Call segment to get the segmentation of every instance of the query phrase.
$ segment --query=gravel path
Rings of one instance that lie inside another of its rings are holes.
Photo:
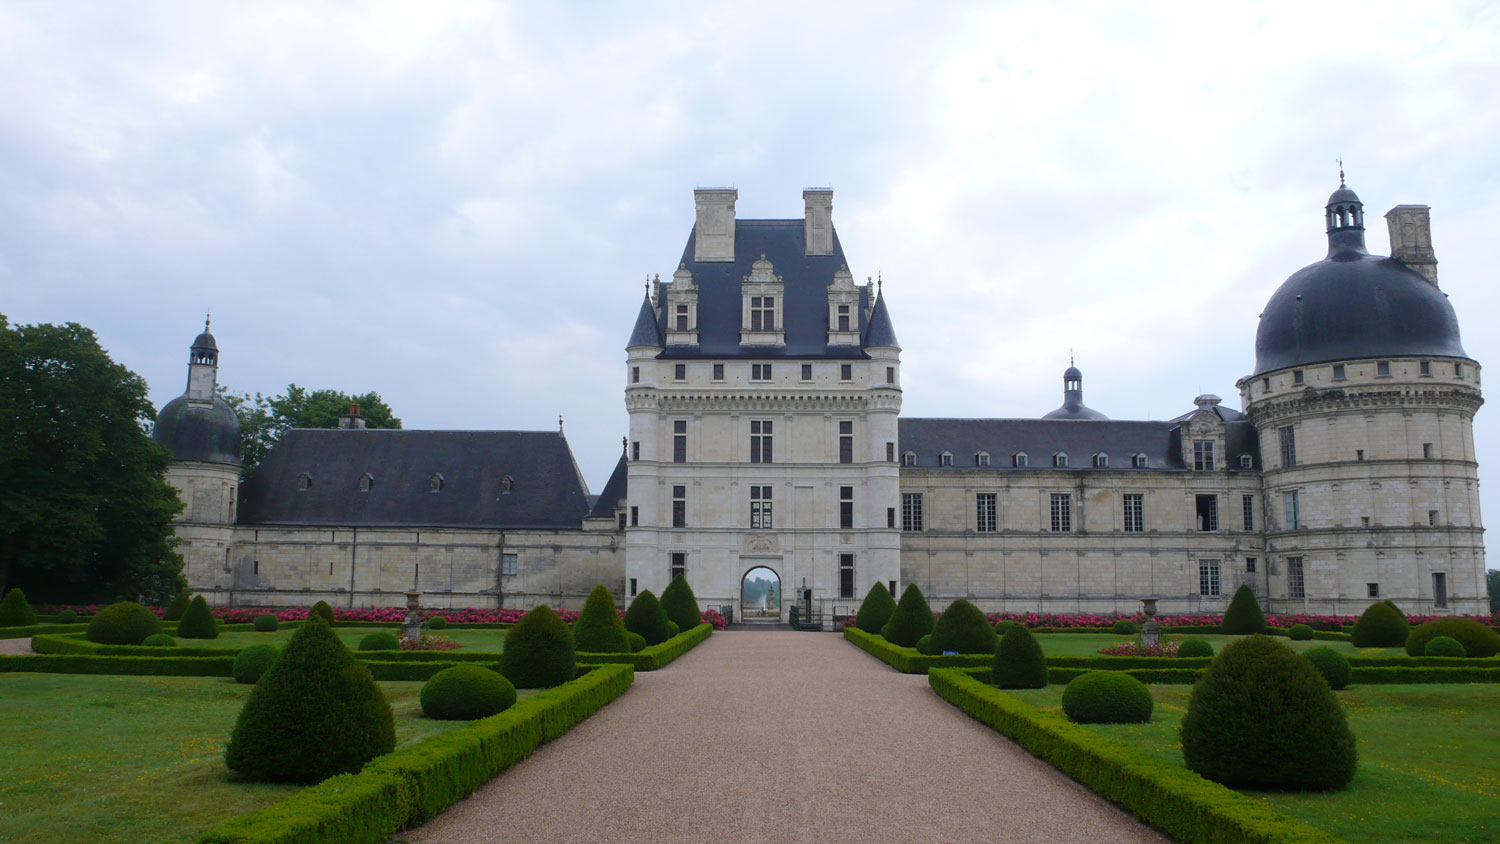
[[[26,638],[0,639],[0,654],[28,654],[32,652],[31,647],[31,638]]]
[[[871,841],[933,842],[1000,841],[1045,844],[1169,841],[935,696],[924,677],[898,674],[832,633],[721,632],[662,671],[638,673],[631,691],[424,826],[399,837],[414,844],[484,842]]]

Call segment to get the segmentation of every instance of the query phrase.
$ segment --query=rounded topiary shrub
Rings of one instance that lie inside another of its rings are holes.
[[[539,605],[524,616],[508,631],[499,665],[501,673],[517,688],[549,688],[573,680],[578,672],[572,635],[566,623],[547,605]]]
[[[489,668],[476,665],[459,665],[439,671],[425,682],[420,692],[420,705],[426,717],[443,720],[473,720],[501,713],[515,704],[517,697],[516,688],[501,674]]]
[[[1424,655],[1432,657],[1466,657],[1467,653],[1462,643],[1450,636],[1438,636],[1429,640],[1424,647]]]
[[[617,609],[613,594],[608,587],[601,584],[592,589],[579,616],[572,626],[572,635],[577,651],[591,653],[625,653],[631,651],[624,624]]]
[[[109,606],[99,611],[92,619],[85,635],[86,640],[100,644],[123,645],[139,645],[150,635],[162,632],[161,620],[149,609],[135,602],[121,602]]]
[[[1294,625],[1288,629],[1287,634],[1290,639],[1298,641],[1305,641],[1314,639],[1314,632],[1313,628],[1306,624],[1300,623]]]
[[[173,598],[165,608],[161,617],[165,621],[180,621],[188,607],[190,603],[192,595],[187,589],[182,589],[175,594]]]
[[[1213,657],[1215,652],[1212,644],[1205,639],[1193,637],[1182,640],[1177,652],[1177,657],[1184,658]]]
[[[199,639],[215,639],[218,635],[218,624],[204,598],[199,594],[193,598],[178,625],[177,634],[178,638]]]
[[[1139,633],[1139,627],[1135,622],[1128,619],[1122,619],[1115,622],[1111,627],[1111,632],[1118,635],[1134,635]]]
[[[268,613],[257,615],[253,621],[253,627],[256,632],[276,632],[279,628],[279,621],[275,615]]]
[[[1469,657],[1481,658],[1493,656],[1500,651],[1500,633],[1474,619],[1462,617],[1449,617],[1428,622],[1412,629],[1406,643],[1406,653],[1411,656],[1423,655],[1428,641],[1439,636],[1447,636],[1460,642]]]
[[[259,679],[240,714],[224,753],[228,768],[256,780],[315,783],[337,774],[358,772],[366,762],[395,748],[393,712],[367,667],[357,661],[321,616],[311,616]]]
[[[680,634],[681,630],[678,624],[674,621],[669,620],[667,623],[668,635],[669,639]]]
[[[35,614],[28,602],[23,591],[19,588],[11,588],[0,602],[0,627],[25,626],[33,625],[37,623]]]
[[[1048,673],[1043,652],[1037,639],[1024,625],[1015,624],[999,640],[992,664],[992,682],[1000,688],[1046,688]]]
[[[1330,647],[1316,647],[1304,652],[1303,656],[1310,661],[1333,690],[1341,690],[1347,687],[1352,677],[1352,668],[1346,657]]]
[[[1356,763],[1355,742],[1339,703],[1313,663],[1269,636],[1253,636],[1227,644],[1194,687],[1179,732],[1185,766],[1205,777],[1231,787],[1324,790],[1343,787],[1354,777]]]
[[[330,626],[335,622],[335,616],[333,608],[325,601],[320,600],[313,605],[309,612],[309,619],[314,615],[322,616]]]
[[[671,635],[668,625],[669,621],[654,593],[649,590],[643,590],[636,596],[627,609],[624,619],[624,624],[627,630],[641,635],[646,641],[648,646],[654,646],[667,640]]]
[[[646,640],[639,634],[627,631],[626,635],[629,643],[631,653],[637,653],[648,647]]]
[[[378,631],[366,635],[360,639],[358,651],[387,651],[400,649],[400,641],[396,634],[388,631]]]
[[[79,622],[79,617],[77,612],[71,609],[64,609],[57,614],[55,623],[62,624],[74,624]]]
[[[1383,647],[1401,647],[1405,645],[1410,632],[1409,622],[1403,613],[1387,600],[1371,604],[1357,621],[1351,635],[1353,645],[1360,648]]]
[[[445,629],[448,625],[446,618],[440,615],[434,615],[427,620],[426,625],[429,629],[438,630]]]
[[[1073,721],[1079,723],[1143,723],[1149,721],[1154,707],[1154,701],[1147,686],[1124,672],[1095,670],[1083,673],[1068,683],[1062,697],[1062,710]]]
[[[142,645],[149,647],[176,647],[176,639],[171,635],[164,633],[158,633],[148,636],[143,640]]]
[[[1223,617],[1222,629],[1225,634],[1240,635],[1263,633],[1268,629],[1264,614],[1253,592],[1248,585],[1241,585],[1234,595]]]
[[[883,637],[893,644],[903,647],[913,647],[922,636],[932,632],[934,627],[934,616],[928,603],[920,590],[915,584],[910,584],[904,591],[887,625],[882,631]]]
[[[676,575],[664,590],[660,597],[660,603],[669,620],[677,625],[678,632],[690,630],[701,623],[701,614],[697,600],[683,575]]]
[[[997,644],[999,637],[1003,637],[1010,628],[1019,622],[1012,620],[1005,620],[1003,619],[996,622],[994,627],[997,637]]]
[[[932,644],[932,634],[926,634],[919,639],[914,647],[920,654],[927,655],[935,655],[942,652],[933,649]]]
[[[237,683],[252,684],[258,681],[265,671],[279,654],[279,650],[269,645],[262,644],[249,647],[239,652],[235,657],[232,668],[232,674]]]
[[[936,621],[931,634],[930,652],[936,654],[952,651],[961,654],[993,654],[997,645],[997,636],[983,613],[966,599],[959,599],[950,604]]]
[[[876,582],[867,593],[856,614],[855,627],[867,633],[878,634],[889,620],[896,607],[896,603],[884,583]]]

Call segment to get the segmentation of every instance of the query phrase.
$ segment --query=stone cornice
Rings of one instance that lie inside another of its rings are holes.
[[[1480,393],[1471,387],[1457,384],[1436,388],[1424,384],[1419,386],[1382,385],[1366,387],[1339,387],[1325,388],[1309,387],[1295,393],[1257,401],[1246,408],[1246,416],[1256,425],[1312,414],[1362,411],[1367,410],[1413,408],[1451,410],[1473,415],[1484,402]]]
[[[796,393],[757,392],[753,393],[671,394],[659,395],[654,406],[665,411],[697,411],[720,412],[745,411],[854,412],[864,411],[871,403],[867,395],[836,395]],[[631,406],[627,399],[627,407]]]

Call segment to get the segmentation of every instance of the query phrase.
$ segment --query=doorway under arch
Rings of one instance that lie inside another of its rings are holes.
[[[749,622],[780,622],[782,617],[781,608],[782,598],[781,579],[775,570],[763,565],[758,565],[748,570],[743,576],[740,591],[740,619]]]

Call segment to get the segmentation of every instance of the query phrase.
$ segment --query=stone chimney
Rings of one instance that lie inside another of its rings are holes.
[[[361,429],[365,428],[365,421],[360,412],[360,405],[356,403],[351,403],[347,414],[341,416],[338,425],[338,429]]]
[[[806,256],[833,255],[833,231],[831,219],[833,192],[830,188],[808,188],[803,191],[805,210],[805,225],[804,229]]]
[[[696,222],[694,252],[694,260],[700,262],[733,262],[735,258],[735,232],[736,228],[735,205],[737,198],[737,190],[733,188],[699,188],[694,191],[696,210]]]
[[[1432,244],[1430,229],[1429,207],[1424,205],[1398,205],[1386,214],[1390,235],[1391,255],[1422,275],[1437,288],[1437,262]]]

